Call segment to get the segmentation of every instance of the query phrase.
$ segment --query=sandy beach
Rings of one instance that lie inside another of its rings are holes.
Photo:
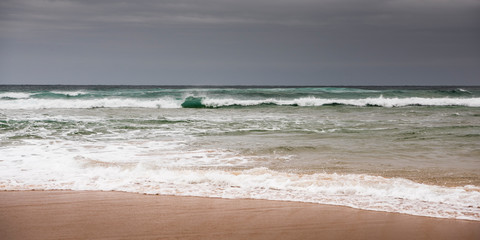
[[[2,191],[0,195],[0,236],[4,239],[480,239],[480,222],[472,221],[420,217],[401,214],[360,210],[344,207],[304,203],[258,200],[237,200],[210,198],[147,195],[119,192],[59,191]]]

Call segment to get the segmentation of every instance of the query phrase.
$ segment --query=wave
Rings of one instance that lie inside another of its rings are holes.
[[[183,139],[147,141],[141,140],[105,142],[57,141],[53,144],[49,139],[28,139],[25,144],[0,148],[3,157],[0,163],[0,190],[48,190],[59,189],[82,190],[121,191],[154,194],[232,198],[248,198],[318,203],[347,206],[362,209],[444,218],[466,219],[480,221],[480,187],[471,185],[454,187],[428,185],[401,178],[388,178],[363,174],[340,174],[319,172],[308,174],[294,170],[286,171],[275,170],[258,166],[257,162],[262,162],[262,158],[221,149],[187,149]]]
[[[207,107],[206,105],[202,103],[203,99],[202,98],[194,97],[187,97],[183,102],[181,105],[183,108],[202,108]]]
[[[348,99],[328,99],[312,97],[308,97],[291,99],[277,99],[273,98],[265,99],[246,99],[222,98],[194,97],[190,96],[183,99],[168,98],[150,99],[122,98],[81,99],[13,99],[5,100],[0,102],[0,109],[31,109],[80,108],[183,108],[216,108],[237,106],[240,107],[246,107],[267,105],[286,106],[313,107],[343,105],[362,107],[376,106],[381,107],[429,106],[455,106],[480,107],[480,98],[421,98],[417,97],[405,98],[386,98],[382,97],[374,98]]]
[[[469,91],[465,89],[461,88],[455,88],[457,89],[443,90],[438,90],[439,93],[441,93],[453,96],[466,95],[472,95],[472,92]]]
[[[51,91],[51,93],[59,95],[65,95],[63,96],[73,97],[83,95],[85,95],[89,93],[85,91]]]
[[[346,88],[330,87],[326,87],[324,88],[314,88],[311,90],[317,90],[326,92],[337,93],[376,93],[380,91],[376,90],[363,89],[355,88]]]
[[[166,99],[143,100],[131,98],[105,98],[101,99],[18,99],[0,102],[0,109],[78,109],[101,108],[181,108],[181,103],[173,99],[164,98]]]
[[[229,198],[246,198],[291,201],[307,202],[347,206],[360,209],[401,213],[424,216],[475,220],[480,221],[480,188],[474,186],[454,187],[445,187],[416,183],[412,181],[400,178],[389,178],[360,174],[329,174],[325,173],[301,174],[277,171],[262,167],[245,170],[237,170],[172,168],[155,168],[147,164],[126,162],[118,163],[104,162],[81,157],[76,157],[69,167],[64,161],[61,165],[52,160],[56,165],[45,173],[47,166],[43,169],[9,169],[1,175],[0,184],[2,190],[51,190],[56,189],[118,191],[135,192],[140,193]],[[56,172],[50,170],[57,169],[62,171]]]
[[[459,106],[480,107],[480,98],[421,98],[417,97],[407,98],[385,98],[381,97],[375,98],[351,99],[327,99],[311,97],[304,97],[306,98],[288,99],[287,100],[277,99],[249,100],[227,99],[203,99],[201,103],[208,107],[243,106],[252,106],[270,104],[284,106],[292,106],[313,107],[331,105],[346,105],[363,107],[368,106],[393,107],[416,106]]]
[[[32,94],[24,92],[3,92],[5,93],[0,93],[0,99],[24,99],[29,98]]]
[[[88,92],[84,91],[51,91],[49,92],[8,92],[0,93],[0,99],[4,99],[9,100],[18,99],[39,98],[49,98],[68,97],[75,97],[83,95],[89,94]]]

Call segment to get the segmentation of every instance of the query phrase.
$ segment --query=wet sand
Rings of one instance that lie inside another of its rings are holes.
[[[0,195],[0,239],[9,239],[480,239],[480,221],[471,221],[420,217],[401,214],[360,210],[344,207],[316,204],[260,200],[231,200],[227,199],[149,195],[118,192],[60,191],[2,191]]]

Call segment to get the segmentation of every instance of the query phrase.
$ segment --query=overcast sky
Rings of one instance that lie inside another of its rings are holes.
[[[402,85],[480,85],[480,0],[129,0],[0,0],[0,84],[115,84],[192,85]]]

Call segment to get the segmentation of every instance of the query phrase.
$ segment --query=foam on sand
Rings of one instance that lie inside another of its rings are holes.
[[[194,151],[180,150],[182,142],[160,141],[111,143],[107,145],[96,145],[92,143],[65,142],[48,144],[46,140],[31,140],[32,145],[21,145],[3,149],[0,166],[0,185],[3,190],[55,189],[121,191],[154,194],[232,198],[246,198],[308,202],[348,206],[361,209],[412,214],[432,217],[480,220],[480,188],[474,186],[448,187],[421,184],[403,178],[387,178],[362,174],[335,174],[323,173],[307,174],[291,171],[287,172],[258,167],[241,170],[236,167],[246,166],[255,161],[255,158],[240,155],[230,151],[210,150]]]

